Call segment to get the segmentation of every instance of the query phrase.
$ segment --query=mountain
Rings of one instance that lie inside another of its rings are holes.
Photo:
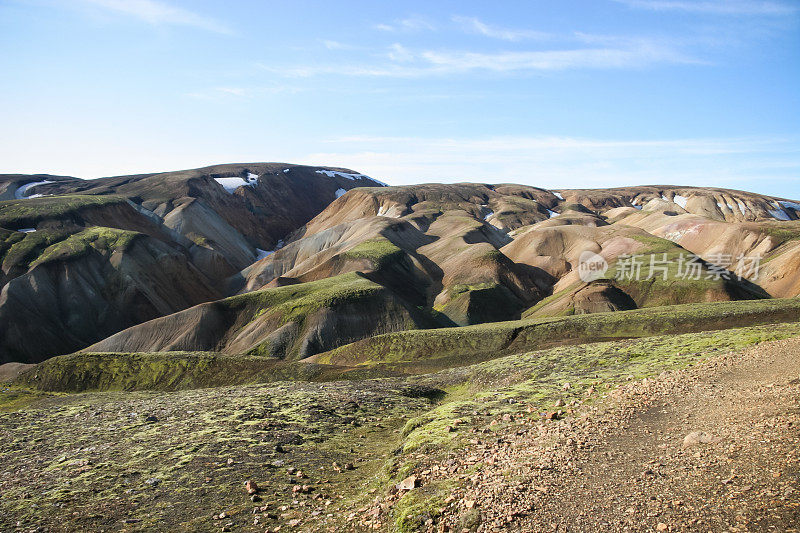
[[[32,362],[82,349],[107,352],[147,352],[186,350],[257,354],[291,360],[302,359],[383,333],[691,303],[796,296],[800,291],[800,204],[791,200],[726,189],[665,186],[552,190],[513,184],[431,184],[391,187],[349,169],[269,163],[219,165],[191,170],[85,180],[41,174],[0,176],[0,245],[2,262],[0,302],[0,361]],[[582,281],[578,267],[584,252],[596,253],[608,263],[608,271],[598,279]],[[643,266],[663,265],[658,275],[625,276],[632,257]],[[696,254],[696,277],[680,276],[680,265]],[[758,270],[740,271],[743,258],[759,257]]]
[[[736,516],[736,529],[791,529],[799,520],[791,497],[792,471],[778,466],[797,463],[796,428],[800,361],[800,204],[788,199],[722,189],[667,186],[549,190],[525,185],[472,183],[387,186],[348,169],[263,163],[91,180],[45,175],[0,177],[0,456],[7,467],[0,479],[0,530],[254,531],[412,531],[543,530],[560,525],[599,531],[611,524],[664,531],[686,523],[731,530],[731,496],[757,511]],[[719,454],[728,451],[722,471],[692,479],[685,472],[714,472]],[[614,496],[600,501],[587,483]],[[667,498],[652,500],[655,485]]]
[[[325,307],[327,320],[313,332],[326,331],[327,341],[287,353],[284,343],[274,340],[298,326],[285,310],[283,320],[260,320],[256,334],[250,334],[252,310],[241,311],[209,339],[183,335],[177,340],[165,330],[191,331],[208,310],[205,306],[176,316],[178,327],[164,320],[145,323],[100,342],[86,350],[108,352],[149,352],[179,349],[246,353],[293,358],[312,356],[353,341],[374,336],[379,329],[386,332],[430,326],[453,327],[492,322],[694,303],[796,296],[799,278],[796,269],[784,270],[771,265],[795,264],[800,231],[795,202],[733,191],[663,187],[645,187],[589,191],[549,190],[519,185],[429,184],[399,187],[357,188],[338,198],[305,225],[292,233],[283,247],[231,277],[228,286],[232,294],[257,295],[266,302],[289,287],[312,287],[324,280],[335,281],[355,273],[385,289],[405,309],[416,309],[428,318],[393,321],[382,311],[370,311],[370,316],[384,316],[382,328],[368,322],[360,333],[334,326],[335,309]],[[603,256],[610,270],[599,280],[581,281],[578,270],[581,254],[587,251]],[[759,272],[734,272],[737,256],[760,257],[764,264]],[[739,210],[737,216],[707,216],[706,205],[720,199]],[[619,275],[631,256],[645,267],[637,279]],[[680,261],[690,261],[696,253],[696,276],[680,277]],[[665,265],[657,276],[647,275],[650,263]],[[227,308],[239,308],[236,296],[219,302]],[[272,317],[278,307],[269,305],[262,312]],[[728,265],[718,264],[721,252],[728,256]],[[291,344],[306,337],[292,333]]]
[[[380,187],[381,183],[347,169],[266,163],[221,165],[191,170],[88,180],[52,175],[0,175],[0,286],[0,361],[34,362],[84,347],[129,326],[226,296],[228,278],[279,246],[282,240],[326,207],[331,201],[353,187]]]

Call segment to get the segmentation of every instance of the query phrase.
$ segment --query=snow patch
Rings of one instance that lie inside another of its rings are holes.
[[[275,250],[271,250],[269,251],[256,248],[256,261],[259,261],[269,256],[275,252]]]
[[[283,172],[284,173],[289,173],[290,171],[290,169],[286,168],[288,169],[284,169]]]
[[[248,172],[247,174],[247,178],[243,178],[239,176],[218,178],[213,179],[222,186],[229,194],[233,194],[234,191],[240,187],[245,186],[255,187],[258,183],[258,175]]]
[[[677,194],[675,194],[673,198],[673,202],[681,207],[685,209],[687,204],[688,198]]]
[[[791,217],[782,209],[776,209],[774,210],[768,210],[768,213],[774,218],[778,220],[786,221],[791,220]]]
[[[494,213],[494,212],[490,210],[489,209],[488,213],[482,218],[486,221],[495,214]]]
[[[347,173],[338,171],[324,170],[317,170],[316,173],[320,174],[325,175],[332,178],[337,176],[354,181],[358,179],[365,179],[373,182],[383,186],[388,186],[388,184],[375,179],[363,174]]]
[[[563,201],[564,199],[564,197],[558,192],[554,192],[554,191],[551,193],[559,199]]]
[[[31,233],[36,231],[36,229],[34,228],[22,228],[24,229],[20,229],[16,230],[19,232],[26,233]]]
[[[561,214],[548,209],[549,218],[553,218],[558,216]]]
[[[642,210],[642,207],[644,206],[633,204],[633,207],[638,210]]]
[[[338,198],[345,194],[348,191],[342,188],[340,188],[336,190],[335,193],[336,198]]]
[[[15,199],[35,198],[42,197],[42,194],[38,194],[30,196],[27,196],[26,193],[28,190],[34,187],[47,184],[54,183],[53,181],[45,180],[42,181],[29,183],[19,187],[15,193]]]
[[[748,209],[744,203],[740,200],[736,199],[737,205],[740,211],[744,216],[748,210]]]
[[[800,211],[800,203],[789,201],[780,201],[779,203],[785,208],[789,208],[794,210],[796,211]]]

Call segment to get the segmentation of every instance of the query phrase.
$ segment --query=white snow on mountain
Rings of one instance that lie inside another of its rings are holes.
[[[32,188],[37,186],[42,185],[53,183],[53,181],[43,180],[44,181],[34,182],[28,183],[18,188],[15,194],[15,199],[33,198],[42,197],[43,195],[39,194],[28,196],[26,194],[27,191]]]
[[[677,194],[675,194],[673,198],[673,202],[681,207],[685,209],[687,204],[688,198]]]
[[[340,177],[355,181],[357,179],[366,179],[383,186],[388,186],[388,184],[375,179],[363,174],[347,173],[338,171],[324,170],[317,170],[316,173],[328,176],[329,177]]]
[[[237,189],[242,186],[249,186],[253,187],[257,185],[258,181],[257,180],[258,176],[249,172],[247,179],[245,179],[239,176],[218,178],[213,179],[222,186],[228,193],[232,194]]]

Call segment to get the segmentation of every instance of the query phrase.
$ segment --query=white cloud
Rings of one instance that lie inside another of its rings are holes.
[[[168,25],[187,26],[214,32],[227,34],[232,33],[230,29],[215,19],[204,16],[185,9],[154,0],[82,0],[86,4],[112,12],[133,17],[153,25]]]
[[[362,47],[334,40],[325,39],[321,41],[325,48],[332,50],[358,50],[362,49]]]
[[[509,41],[534,40],[544,40],[552,38],[552,34],[533,30],[523,30],[503,28],[487,24],[475,17],[452,16],[452,20],[462,26],[464,30],[472,33],[476,33],[487,37]]]
[[[414,55],[406,48],[398,43],[394,43],[390,48],[388,55],[389,59],[396,62],[408,62],[414,60]]]
[[[636,68],[658,63],[695,63],[699,62],[670,48],[650,45],[625,48],[586,48],[557,50],[487,53],[465,52],[425,52],[420,55],[435,69],[454,72],[460,72],[472,70],[487,70],[499,72],[549,70],[561,70],[581,68]]]
[[[611,69],[640,68],[656,64],[702,64],[702,61],[686,55],[673,45],[645,39],[620,39],[618,43],[593,47],[556,49],[548,50],[483,52],[426,50],[414,51],[398,43],[393,44],[385,54],[389,62],[379,63],[345,63],[337,64],[330,62],[324,64],[287,66],[258,64],[259,68],[279,75],[291,77],[308,77],[318,75],[329,75],[408,78],[485,71],[509,73],[579,69]]]
[[[397,20],[391,24],[381,23],[374,25],[374,28],[386,32],[406,32],[429,31],[434,31],[436,28],[434,24],[424,18],[415,16]]]
[[[729,186],[749,180],[781,181],[797,174],[800,169],[800,150],[797,139],[768,138],[675,139],[645,141],[594,139],[546,136],[534,137],[503,137],[475,139],[354,136],[329,140],[332,150],[310,154],[302,162],[317,164],[331,162],[385,179],[394,184],[406,184],[433,181],[453,182],[464,181],[524,183],[548,187],[603,187],[655,183]]]
[[[779,2],[754,0],[632,0],[614,0],[632,7],[660,11],[678,11],[724,15],[787,15],[796,13],[800,11],[800,7]]]

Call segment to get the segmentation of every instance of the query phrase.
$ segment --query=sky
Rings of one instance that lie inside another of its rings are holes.
[[[547,188],[604,187],[644,184],[719,186],[800,199],[800,0],[690,0],[358,1],[0,0],[0,173],[53,173],[85,178],[182,169],[229,162],[275,161],[351,168],[394,185],[428,182],[523,183]]]

